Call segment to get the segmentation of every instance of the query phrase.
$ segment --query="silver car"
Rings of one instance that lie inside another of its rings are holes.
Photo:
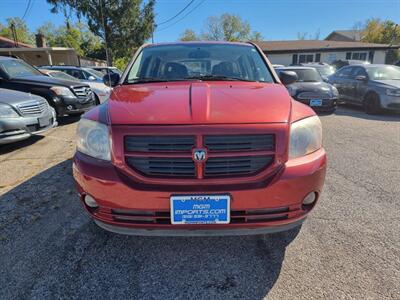
[[[4,89],[0,89],[0,145],[23,140],[29,138],[31,135],[40,133],[53,127],[57,126],[56,115],[55,111],[48,103],[45,99],[39,96],[22,92]]]
[[[363,106],[366,112],[371,114],[378,113],[383,109],[389,110],[400,111],[400,67],[392,65],[370,64],[364,64],[362,65],[351,65],[343,67],[329,77],[329,82],[333,84],[338,90],[340,100],[347,103]]]

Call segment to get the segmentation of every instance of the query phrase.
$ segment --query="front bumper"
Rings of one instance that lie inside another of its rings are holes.
[[[78,152],[74,158],[73,173],[81,199],[86,195],[92,196],[100,206],[94,210],[82,203],[86,210],[99,226],[107,230],[119,233],[138,235],[162,235],[166,236],[187,235],[216,235],[259,234],[287,230],[300,224],[317,202],[323,186],[326,169],[326,155],[323,148],[305,157],[290,160],[263,186],[227,190],[222,188],[216,192],[231,194],[231,224],[203,225],[172,225],[169,216],[171,195],[183,193],[178,191],[157,187],[151,190],[130,184],[122,177],[118,169],[110,163],[94,159]],[[302,205],[302,201],[311,192],[315,192],[317,196],[317,201],[306,207]],[[183,194],[216,194],[215,187],[208,189],[204,187],[201,191],[191,192]]]
[[[83,113],[89,110],[95,106],[95,100],[92,95],[89,97],[84,99],[74,98],[61,98],[57,97],[57,98],[54,102],[56,107],[55,108],[59,117],[65,116],[66,115],[70,115],[74,114]]]
[[[296,98],[294,99],[312,108],[316,111],[322,111],[320,112],[328,111],[336,110],[338,102],[338,98],[324,99],[322,99],[322,105],[320,106],[310,106],[310,100],[312,99],[296,99]]]
[[[389,96],[385,94],[380,96],[381,107],[388,110],[396,111],[400,111],[400,97],[398,96]]]
[[[26,139],[35,134],[38,134],[48,130],[49,129],[57,126],[55,111],[52,109],[48,111],[48,112],[38,116],[30,117],[6,118],[0,119],[0,144],[6,144],[15,142],[20,141]],[[47,125],[40,124],[39,119],[48,121]]]

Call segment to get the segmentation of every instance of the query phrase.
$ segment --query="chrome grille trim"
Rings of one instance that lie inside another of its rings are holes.
[[[86,98],[90,96],[91,96],[92,92],[91,88],[86,86],[74,86],[72,88],[76,96],[80,98]]]
[[[295,97],[298,99],[308,100],[311,99],[331,99],[332,97],[329,93],[313,92],[301,92]]]
[[[22,104],[17,105],[18,109],[23,116],[30,116],[39,115],[46,111],[48,107],[48,105],[46,101],[37,100],[33,100]]]

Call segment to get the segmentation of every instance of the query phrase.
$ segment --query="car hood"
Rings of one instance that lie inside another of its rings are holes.
[[[31,76],[21,77],[11,79],[13,82],[17,82],[30,84],[35,83],[39,85],[45,86],[49,86],[49,87],[57,85],[58,86],[65,86],[69,87],[74,86],[89,86],[86,84],[72,81],[64,80],[48,76],[42,75],[35,75]]]
[[[332,85],[328,83],[324,82],[295,82],[295,83],[288,85],[293,89],[294,89],[299,92],[307,91],[308,92],[331,92],[332,88]]]
[[[400,88],[400,80],[372,80],[375,82],[379,84],[388,86],[389,88],[389,86],[395,88]]]
[[[39,96],[28,93],[11,90],[5,89],[0,88],[0,103],[4,103],[13,105],[22,103],[29,100],[42,100],[46,101],[45,99]]]
[[[115,87],[109,100],[108,106],[111,124],[135,125],[148,124],[230,124],[257,123],[269,123],[288,122],[291,108],[291,98],[283,85],[270,83],[244,82],[171,82],[167,83],[154,83],[126,85]]]

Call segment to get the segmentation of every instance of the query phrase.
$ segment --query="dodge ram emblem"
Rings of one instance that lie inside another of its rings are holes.
[[[198,162],[205,161],[207,157],[207,153],[206,149],[194,149],[193,152],[193,160]]]

